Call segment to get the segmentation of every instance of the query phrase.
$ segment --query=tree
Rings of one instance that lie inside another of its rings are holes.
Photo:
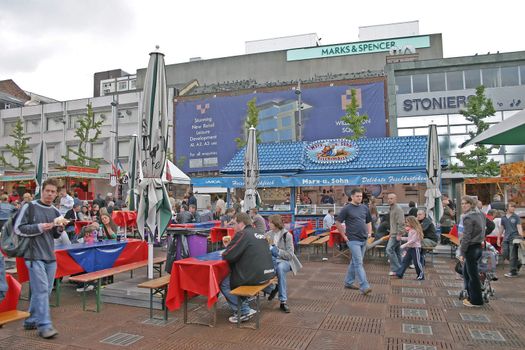
[[[493,149],[498,149],[500,146],[493,146],[477,145],[474,149],[468,153],[460,152],[456,153],[456,157],[463,163],[462,167],[455,164],[451,166],[451,170],[465,174],[474,174],[478,176],[497,176],[499,173],[499,163],[493,159],[489,160],[489,155]],[[485,97],[485,87],[482,85],[476,88],[476,94],[468,99],[466,109],[459,112],[464,116],[466,120],[474,124],[475,129],[469,131],[470,138],[461,145],[462,148],[472,139],[490,127],[483,119],[495,115],[495,111],[492,100]]]
[[[15,170],[24,172],[28,169],[33,166],[33,164],[30,159],[30,158],[25,155],[32,152],[30,148],[28,142],[31,138],[25,136],[23,121],[20,117],[15,123],[12,131],[9,136],[14,139],[14,145],[7,145],[6,147],[8,151],[12,154],[12,157],[16,158],[18,164],[12,164],[7,161],[4,156],[0,155],[0,162],[3,166],[11,168]]]
[[[247,103],[248,109],[246,119],[244,123],[244,127],[246,132],[245,135],[247,135],[247,131],[251,126],[257,128],[259,120],[258,118],[259,114],[259,110],[256,106],[256,98],[254,98]],[[247,141],[243,138],[239,137],[234,140],[236,143],[238,148],[241,148],[245,146]],[[257,143],[261,143],[260,135],[260,131],[256,131],[256,139]]]
[[[350,103],[346,107],[346,114],[341,119],[348,127],[352,131],[352,135],[345,138],[352,140],[357,140],[365,136],[366,130],[364,125],[369,119],[368,115],[364,114],[360,116],[358,112],[359,106],[357,100],[356,93],[356,89],[351,89],[351,99]]]
[[[76,155],[77,159],[72,159],[67,155],[61,157],[65,160],[67,164],[84,167],[90,166],[98,169],[100,163],[102,159],[88,156],[86,151],[87,145],[95,143],[98,139],[101,133],[101,128],[104,121],[95,121],[95,118],[91,104],[87,104],[87,114],[80,117],[78,121],[79,125],[75,132],[75,135],[80,142],[77,147],[67,147],[68,151]]]

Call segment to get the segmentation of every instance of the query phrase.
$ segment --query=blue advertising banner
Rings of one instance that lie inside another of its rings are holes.
[[[386,173],[370,175],[347,175],[343,174],[339,175],[297,175],[293,177],[273,176],[261,176],[258,187],[262,188],[267,187],[294,187],[317,186],[358,186],[382,184],[417,183],[425,183],[427,179],[424,171],[419,172],[403,173]],[[233,188],[244,188],[244,181],[242,177],[222,177],[220,178],[192,178],[191,181],[194,186],[211,186]]]
[[[235,140],[238,136],[245,139],[244,121],[246,117],[248,101],[255,98],[259,114],[259,124],[257,128],[263,142],[274,142],[297,141],[299,118],[297,96],[294,89],[260,93],[250,93],[234,96],[212,97],[198,100],[177,102],[175,106],[175,128],[176,156],[178,160],[184,157],[185,161],[182,170],[186,172],[209,171],[219,170],[227,164],[238,150]],[[304,141],[340,138],[351,135],[351,130],[340,119],[346,112],[346,106],[350,101],[352,89],[356,89],[360,114],[367,114],[369,118],[366,137],[386,137],[386,121],[384,87],[384,81],[374,83],[355,85],[338,85],[314,88],[303,87],[301,95],[302,101],[302,136]]]

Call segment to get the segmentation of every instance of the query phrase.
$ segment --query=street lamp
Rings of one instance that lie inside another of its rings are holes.
[[[297,122],[298,128],[298,141],[302,141],[302,95],[301,86],[301,82],[299,79],[297,88],[295,90],[295,94],[297,95],[297,99],[298,119],[298,124]]]

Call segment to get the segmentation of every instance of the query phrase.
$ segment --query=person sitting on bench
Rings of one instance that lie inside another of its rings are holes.
[[[250,308],[247,299],[243,299],[240,306],[238,303],[237,297],[231,294],[232,290],[240,286],[247,285],[257,285],[264,284],[275,275],[275,271],[272,260],[272,256],[264,234],[258,234],[252,226],[252,221],[249,215],[241,212],[237,213],[233,221],[236,233],[233,239],[228,245],[222,255],[224,260],[228,261],[231,272],[220,284],[220,289],[235,315],[229,318],[230,323],[237,323],[238,319],[236,312],[238,307],[242,308],[240,321],[245,322],[255,315],[256,311]]]

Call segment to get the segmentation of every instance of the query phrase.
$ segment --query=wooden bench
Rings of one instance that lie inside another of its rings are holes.
[[[320,247],[322,252],[323,246],[324,246],[326,254],[328,253],[328,243],[330,236],[329,238],[329,233],[327,234],[323,236],[323,234],[319,235],[320,238],[311,243],[315,248],[316,250],[316,254],[318,251]]]
[[[449,234],[441,234],[442,237],[446,238],[450,241],[451,245],[451,258],[454,258],[455,256],[455,251],[460,244],[459,238],[453,235]]]
[[[305,249],[309,247],[313,247],[313,245],[311,244],[321,238],[318,236],[312,235],[314,236],[310,236],[302,240],[298,243],[299,248],[299,252],[302,253],[302,249]],[[307,258],[309,262],[309,260],[310,254],[308,252]]]
[[[100,312],[101,297],[100,299],[101,279],[121,273],[126,272],[131,272],[131,279],[133,276],[133,270],[144,267],[148,265],[148,259],[141,261],[106,269],[69,277],[69,281],[84,283],[84,289],[82,293],[83,310],[86,311],[86,300],[85,295],[87,283],[96,281],[95,291],[96,295],[96,312]],[[162,266],[166,260],[166,257],[157,257],[152,260],[155,268],[161,274]],[[87,311],[93,311],[92,309]]]
[[[154,295],[160,295],[162,302],[162,308],[164,312],[163,318],[166,322],[168,318],[168,311],[165,303],[166,299],[167,288],[169,284],[170,279],[170,275],[166,275],[155,279],[149,280],[138,285],[138,288],[143,288],[150,289],[150,319],[153,319],[153,299]]]
[[[435,247],[423,247],[421,248],[425,255],[425,257],[427,253],[431,255],[431,261],[433,267],[434,265],[434,255],[433,253],[435,249]]]
[[[390,235],[386,235],[377,240],[376,241],[374,237],[367,238],[367,251],[371,251],[373,256],[373,252],[377,251],[378,253],[378,257],[382,257],[382,252],[384,252],[386,248],[386,244],[387,244],[390,237]]]
[[[260,325],[260,300],[259,296],[262,291],[270,285],[277,283],[277,278],[275,277],[263,284],[259,285],[248,285],[240,286],[232,290],[231,294],[237,296],[237,327],[241,329],[241,308],[240,306],[242,302],[240,298],[244,297],[248,298],[253,297],[257,298],[256,299],[256,325],[255,329],[258,329]]]
[[[0,314],[0,329],[4,325],[8,323],[23,319],[24,319],[30,316],[30,313],[28,312],[17,310],[12,310],[8,311],[2,312]]]

